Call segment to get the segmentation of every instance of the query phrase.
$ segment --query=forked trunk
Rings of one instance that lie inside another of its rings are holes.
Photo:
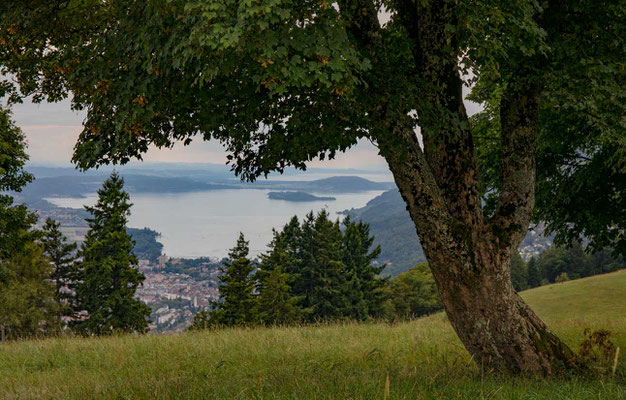
[[[480,208],[470,201],[472,193],[458,191],[458,197],[464,204],[455,208],[451,207],[460,204],[452,199],[445,199],[411,129],[396,129],[392,137],[404,139],[407,151],[403,157],[394,157],[389,150],[394,142],[379,141],[381,152],[390,156],[386,157],[399,190],[415,225],[449,319],[458,336],[477,364],[484,369],[517,374],[521,373],[551,375],[563,370],[580,369],[576,356],[539,318],[525,303],[513,288],[510,277],[511,258],[524,234],[529,219],[513,217],[504,220],[513,222],[496,224],[485,221]],[[534,174],[529,179],[534,184]],[[523,207],[518,207],[513,210],[518,212]]]

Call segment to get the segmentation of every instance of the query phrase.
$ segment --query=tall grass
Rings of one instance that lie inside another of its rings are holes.
[[[626,364],[623,359],[618,362],[615,378],[590,379],[576,378],[545,379],[529,378],[507,378],[479,370],[463,348],[442,313],[412,322],[395,324],[375,323],[350,323],[302,327],[239,329],[199,332],[168,336],[125,336],[93,339],[65,338],[18,342],[0,346],[0,399],[79,399],[100,398],[123,399],[325,399],[467,399],[626,399]],[[541,288],[524,293],[529,302],[566,341],[573,345],[582,340],[582,329],[603,327],[612,330],[617,345],[626,350],[626,318],[612,312],[626,307],[626,272],[604,276],[594,284],[610,288],[612,303],[598,302],[596,307],[586,307],[584,295],[577,302],[575,292],[584,289],[583,280],[554,285],[553,289]],[[552,296],[559,289],[572,301],[568,318],[564,316]]]

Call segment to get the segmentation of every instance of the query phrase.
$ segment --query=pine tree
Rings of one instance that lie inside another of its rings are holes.
[[[256,309],[256,299],[254,294],[255,282],[252,276],[254,267],[251,261],[248,257],[249,249],[249,242],[245,240],[243,233],[240,233],[239,237],[235,246],[229,251],[229,259],[225,262],[220,279],[222,284],[219,288],[220,297],[220,301],[213,304],[214,308],[209,314],[208,320],[210,325],[233,326],[254,324],[257,320]]]
[[[53,267],[52,278],[55,284],[55,297],[62,307],[64,316],[73,314],[74,297],[72,291],[80,278],[75,264],[76,258],[75,251],[77,247],[77,243],[67,243],[67,239],[60,230],[60,224],[49,217],[42,228],[42,236],[41,241],[44,248],[44,253],[49,259]]]
[[[533,256],[529,261],[527,265],[528,287],[531,288],[537,287],[541,285],[542,278],[537,261]]]
[[[375,238],[369,235],[369,225],[362,222],[355,223],[348,215],[343,222],[345,227],[342,238],[342,254],[348,280],[348,292],[346,296],[349,302],[349,317],[363,320],[369,316],[379,315],[382,311],[383,295],[382,288],[386,281],[378,276],[384,269],[385,265],[377,267],[373,266],[374,261],[379,255],[381,250],[379,245],[370,251]]]
[[[82,281],[76,287],[78,304],[77,311],[85,310],[88,318],[80,318],[75,324],[77,331],[87,334],[104,335],[116,332],[146,332],[151,308],[134,298],[137,287],[144,281],[145,276],[135,267],[137,260],[132,251],[134,243],[126,231],[127,220],[132,205],[129,201],[129,195],[123,189],[124,181],[115,171],[104,183],[98,194],[98,200],[95,206],[86,208],[94,217],[87,219],[90,229],[80,250],[82,260],[79,264]]]

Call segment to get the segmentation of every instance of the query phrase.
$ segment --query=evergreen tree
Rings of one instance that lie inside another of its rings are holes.
[[[540,286],[543,279],[542,275],[539,269],[539,265],[533,256],[529,261],[527,267],[527,276],[528,288],[532,288]]]
[[[28,159],[26,152],[26,144],[23,132],[11,121],[9,112],[0,106],[0,329],[6,338],[14,338],[45,335],[57,330],[59,326],[58,307],[50,280],[51,267],[42,253],[42,248],[37,242],[40,235],[34,227],[38,217],[22,204],[15,205],[12,197],[6,192],[20,192],[25,185],[33,180],[33,176],[25,172],[23,168]]]
[[[75,263],[76,259],[75,252],[77,245],[76,243],[67,243],[67,239],[60,230],[60,224],[49,217],[42,228],[42,236],[41,241],[44,248],[44,253],[49,259],[53,267],[52,278],[55,284],[55,296],[57,300],[61,305],[63,309],[63,314],[70,315],[73,313],[73,295],[71,291],[74,289],[80,278]]]
[[[222,284],[219,288],[220,301],[213,304],[214,309],[208,315],[209,325],[233,326],[254,324],[257,320],[256,309],[256,299],[254,294],[255,282],[252,276],[254,267],[251,261],[248,257],[249,249],[249,242],[245,240],[243,233],[240,233],[239,237],[235,246],[229,251],[229,259],[225,262],[220,279]]]
[[[185,330],[189,331],[193,331],[206,329],[213,326],[217,325],[217,323],[211,323],[210,318],[210,312],[204,311],[197,312],[194,316],[194,318],[191,326],[190,326]]]
[[[342,236],[338,221],[332,222],[326,210],[322,210],[315,219],[311,236],[307,238],[311,242],[306,245],[307,257],[302,263],[311,262],[307,267],[309,280],[306,307],[310,309],[309,317],[311,321],[340,318],[346,316],[349,308],[346,296],[345,296],[347,284],[345,273],[346,269],[343,261],[341,244]]]
[[[293,251],[297,256],[298,261],[295,270],[289,270],[289,267],[284,270],[293,276],[294,280],[292,284],[292,294],[299,299],[298,304],[304,315],[310,315],[310,295],[313,290],[314,282],[312,278],[312,271],[315,260],[315,250],[314,244],[315,228],[315,215],[312,210],[305,217],[299,229],[299,234],[298,238],[294,243],[297,250]]]
[[[345,266],[347,281],[348,316],[355,319],[364,319],[370,316],[379,315],[382,310],[383,294],[381,290],[386,281],[378,276],[384,270],[385,265],[377,267],[373,265],[381,250],[379,245],[370,251],[375,238],[369,234],[369,225],[362,222],[355,223],[348,215],[343,222],[345,227],[342,237],[342,246],[343,262]]]
[[[6,338],[11,339],[45,336],[58,331],[60,327],[59,310],[59,305],[54,296],[54,286],[50,280],[52,268],[43,253],[43,249],[36,242],[30,242],[25,249],[9,259],[2,262],[3,275],[0,279],[0,325],[5,331]]]
[[[146,332],[151,308],[134,298],[137,287],[144,281],[145,276],[139,272],[136,266],[137,260],[132,251],[134,243],[126,231],[127,220],[132,205],[129,201],[129,195],[123,189],[124,181],[115,171],[104,183],[98,194],[98,200],[95,206],[86,208],[94,217],[87,219],[90,229],[80,250],[82,260],[79,264],[82,281],[77,285],[76,290],[78,304],[77,311],[85,310],[88,317],[79,319],[75,325],[77,330],[86,334],[106,335],[116,332]]]
[[[257,284],[258,300],[258,311],[260,322],[267,324],[285,324],[294,322],[298,316],[297,298],[292,295],[290,284],[294,280],[294,276],[282,270],[295,270],[298,261],[295,255],[296,250],[293,246],[298,244],[294,242],[289,246],[289,234],[285,231],[293,227],[294,218],[291,222],[285,226],[282,232],[273,231],[273,238],[268,246],[269,251],[260,256],[261,262],[255,276]],[[295,222],[299,229],[299,224],[296,217]]]
[[[262,283],[262,288],[258,296],[258,313],[260,322],[270,325],[275,324],[283,325],[293,323],[297,321],[299,317],[299,312],[296,305],[297,299],[291,295],[289,283],[290,275],[281,271],[281,267],[279,266],[271,270]]]
[[[511,270],[510,268],[511,279],[514,289],[519,292],[528,288],[528,273],[527,266],[517,251],[513,255],[511,262]]]

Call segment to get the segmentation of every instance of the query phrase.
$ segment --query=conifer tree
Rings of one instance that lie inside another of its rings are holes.
[[[15,205],[13,197],[5,192],[20,192],[25,185],[33,180],[33,176],[23,170],[24,166],[28,158],[24,133],[11,121],[9,112],[0,106],[0,323],[1,339],[48,335],[59,328],[58,304],[55,300],[53,287],[50,282],[51,267],[42,253],[41,245],[37,241],[40,235],[34,227],[38,217],[22,204]]]
[[[310,312],[310,296],[313,289],[314,283],[312,279],[312,269],[315,262],[315,249],[314,245],[315,227],[314,228],[316,217],[312,210],[305,217],[300,225],[298,238],[294,243],[297,250],[293,251],[297,254],[298,261],[294,270],[285,270],[292,275],[294,279],[291,290],[293,295],[299,299],[298,304],[304,314],[309,316]]]
[[[537,287],[541,285],[542,278],[538,263],[533,256],[528,263],[527,269],[528,283],[528,287],[531,288]]]
[[[345,295],[347,283],[345,273],[345,266],[342,260],[341,240],[342,236],[338,221],[331,221],[327,212],[323,209],[315,218],[312,234],[309,239],[308,254],[306,262],[312,262],[308,265],[309,291],[307,295],[307,306],[310,310],[309,318],[314,321],[316,320],[340,318],[346,316],[348,307],[347,300]]]
[[[235,246],[229,251],[229,259],[225,262],[220,279],[222,284],[219,288],[220,298],[220,302],[214,303],[214,309],[209,313],[208,317],[209,325],[233,326],[254,324],[257,320],[256,309],[256,299],[254,294],[255,282],[252,276],[254,267],[251,261],[248,257],[249,249],[249,242],[245,240],[243,233],[240,233],[239,237]]]
[[[283,325],[293,323],[297,321],[299,317],[299,312],[296,304],[297,298],[291,295],[289,283],[291,276],[283,272],[280,266],[278,266],[271,270],[262,283],[262,288],[259,293],[258,298],[258,313],[260,322],[269,325],[274,324]]]
[[[42,236],[41,241],[44,248],[44,253],[48,258],[53,267],[52,278],[55,285],[55,296],[57,300],[62,306],[64,315],[71,315],[73,306],[73,295],[70,290],[73,290],[79,279],[77,268],[75,264],[76,258],[75,251],[77,247],[77,243],[68,243],[66,238],[60,230],[60,224],[49,217],[42,228]]]
[[[372,264],[379,255],[381,250],[379,245],[370,251],[375,238],[369,234],[369,225],[362,222],[355,223],[348,215],[342,223],[345,227],[342,238],[342,246],[343,262],[345,266],[349,284],[347,296],[349,303],[349,317],[357,319],[364,319],[369,316],[378,315],[382,312],[383,295],[382,289],[386,281],[378,276],[384,270],[385,265],[376,267]]]
[[[139,272],[136,266],[137,260],[132,250],[134,245],[126,230],[127,219],[132,205],[129,201],[129,195],[123,189],[124,181],[115,171],[104,183],[98,194],[98,201],[94,207],[84,207],[92,214],[92,218],[87,219],[90,229],[80,251],[82,260],[79,264],[82,282],[77,285],[76,291],[78,303],[77,311],[85,310],[88,317],[77,320],[75,326],[78,331],[87,334],[104,335],[116,332],[146,332],[151,308],[134,298],[137,287],[144,281],[145,276]]]

